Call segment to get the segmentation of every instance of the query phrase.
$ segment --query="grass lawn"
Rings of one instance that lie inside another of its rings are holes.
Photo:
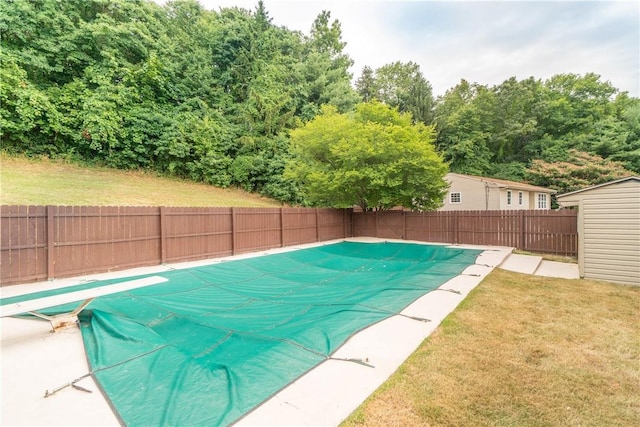
[[[640,426],[640,288],[586,280],[553,279],[519,274],[497,269],[491,273],[390,378],[344,422],[342,426],[568,426]]]
[[[92,167],[82,167],[67,162],[45,159],[29,159],[25,157],[14,157],[1,153],[0,158],[0,204],[9,205],[33,205],[140,206],[245,207],[281,207],[279,202],[237,189],[222,189],[209,185],[176,179],[160,177],[154,174],[135,171],[122,171],[108,168]]]

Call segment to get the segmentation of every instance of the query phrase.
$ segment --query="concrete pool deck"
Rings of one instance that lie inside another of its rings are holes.
[[[466,246],[457,246],[484,250],[473,265],[469,266],[463,273],[415,301],[399,315],[395,315],[360,332],[347,341],[332,357],[292,383],[236,423],[243,426],[262,425],[337,425],[386,380],[459,303],[496,267],[500,266],[511,254],[512,248]],[[89,372],[80,330],[74,327],[52,334],[49,322],[33,319],[1,318],[0,366],[2,371],[0,425],[44,426],[119,425],[118,420],[91,377],[84,378],[76,384],[93,392],[89,393],[68,386],[52,396],[45,398],[45,392],[65,385]],[[92,280],[102,280],[204,265],[220,262],[223,258],[168,266],[160,266],[17,286],[0,289],[3,298],[53,288],[69,286]],[[337,242],[333,241],[224,258],[230,260],[298,249]],[[390,239],[344,239],[349,240],[378,242]],[[361,359],[366,365],[343,360],[336,359]],[[426,322],[413,319],[408,316],[430,319]]]
[[[580,279],[578,265],[575,263],[568,263],[544,260],[539,256],[516,254],[511,253],[499,266],[499,268],[520,273],[547,277],[551,277],[571,279]]]

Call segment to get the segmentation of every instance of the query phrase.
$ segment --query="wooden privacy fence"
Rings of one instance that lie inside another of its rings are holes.
[[[577,212],[572,210],[558,211],[447,211],[422,213],[397,211],[354,213],[350,210],[299,208],[223,208],[0,206],[1,247],[0,252],[0,284],[5,285],[144,266],[217,257],[279,247],[350,237],[364,236],[457,244],[508,246],[528,251],[577,256]]]
[[[4,285],[166,263],[210,258],[280,247],[347,237],[351,235],[350,222],[351,210],[288,208],[202,208],[149,207],[0,206],[1,252],[0,284]]]
[[[426,212],[389,211],[365,213],[353,213],[353,236],[365,236],[445,243],[502,246],[514,247],[526,251],[572,256],[577,256],[577,211],[573,210],[549,211],[535,210],[501,211],[448,211]]]

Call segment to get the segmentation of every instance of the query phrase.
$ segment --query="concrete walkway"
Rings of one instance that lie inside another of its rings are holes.
[[[578,265],[575,263],[567,263],[544,260],[539,256],[516,254],[511,253],[499,266],[499,268],[520,273],[548,277],[572,279],[580,279]]]

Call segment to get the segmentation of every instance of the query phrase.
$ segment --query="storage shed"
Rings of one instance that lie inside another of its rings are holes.
[[[581,277],[615,282],[640,286],[640,177],[625,178],[557,196],[558,203],[563,207],[578,207],[578,262]]]

